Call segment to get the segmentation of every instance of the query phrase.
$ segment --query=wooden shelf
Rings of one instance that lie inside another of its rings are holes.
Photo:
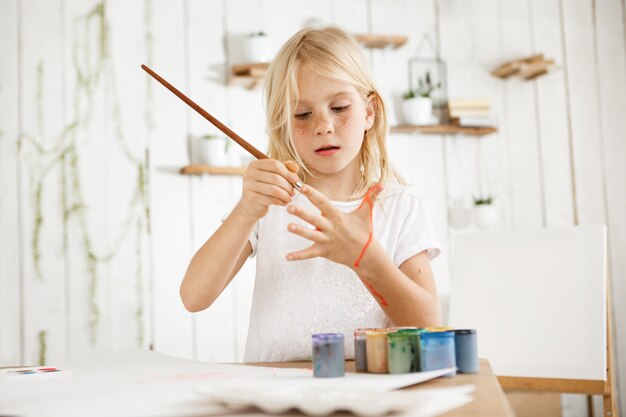
[[[247,167],[217,167],[205,165],[196,164],[192,164],[184,167],[179,172],[184,175],[201,175],[205,174],[218,175],[243,175]]]
[[[240,86],[251,90],[258,87],[262,84],[270,64],[265,62],[256,62],[254,63],[248,63],[232,65],[230,74],[229,85]],[[380,49],[389,47],[395,49],[403,45],[408,41],[408,37],[403,35],[386,35],[356,34],[355,37],[357,41],[366,48]]]
[[[547,73],[555,65],[555,61],[551,59],[545,59],[543,54],[537,54],[531,56],[509,61],[502,64],[491,72],[492,75],[499,78],[505,79],[513,75],[518,75],[526,80],[531,80]]]
[[[408,41],[408,37],[403,35],[380,35],[362,34],[354,35],[357,41],[365,47],[370,48],[377,49],[391,47],[394,49],[396,49],[403,45]]]
[[[264,79],[270,63],[247,63],[245,64],[237,64],[231,66],[231,73],[229,83],[229,85],[234,85],[243,87],[249,89],[253,89],[261,85]]]
[[[496,132],[498,128],[492,127],[470,127],[451,125],[427,125],[423,126],[403,125],[395,126],[390,129],[391,133],[418,133],[431,134],[454,135],[459,134],[473,136],[484,136]]]

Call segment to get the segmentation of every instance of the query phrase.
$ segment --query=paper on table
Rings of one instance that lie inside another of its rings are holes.
[[[351,374],[344,378],[328,379],[324,382],[313,378],[309,369],[287,369],[204,363],[192,361],[144,350],[132,350],[93,356],[89,362],[72,364],[72,376],[68,378],[40,381],[0,382],[0,415],[18,415],[31,417],[42,416],[126,416],[198,416],[225,412],[223,408],[202,400],[193,389],[210,382],[217,384],[231,381],[256,379],[257,383],[294,384],[330,384],[335,387],[348,386],[352,388],[370,389],[383,391],[414,384],[425,380],[422,374],[387,375]],[[434,378],[439,375],[433,372],[428,379]]]
[[[475,390],[473,384],[432,390],[399,390],[379,392],[346,388],[335,389],[291,386],[278,387],[274,386],[266,387],[261,384],[255,386],[222,385],[224,386],[206,385],[197,388],[198,393],[206,399],[236,411],[253,408],[272,414],[280,414],[290,410],[298,410],[307,415],[316,416],[326,415],[342,411],[349,411],[358,416],[369,417],[379,417],[391,413],[408,413],[412,416],[428,416],[447,411],[472,401],[470,394]]]

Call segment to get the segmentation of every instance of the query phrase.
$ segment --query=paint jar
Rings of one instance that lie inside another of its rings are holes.
[[[312,352],[314,377],[343,377],[345,374],[345,362],[344,339],[344,335],[340,333],[327,333],[325,334],[316,334],[312,335]]]
[[[354,346],[355,368],[356,372],[367,372],[367,362],[366,339],[366,331],[369,329],[356,329],[354,332]]]
[[[439,332],[452,331],[455,329],[452,327],[447,327],[442,326],[438,327],[428,327],[424,329],[425,331],[432,332]]]
[[[368,330],[366,333],[366,346],[367,368],[369,373],[388,373],[388,356],[387,330]]]
[[[455,355],[457,368],[460,373],[477,373],[479,370],[478,359],[476,330],[472,329],[460,329],[454,331],[455,337]]]
[[[454,332],[450,331],[438,331],[434,332],[426,331],[420,334],[420,363],[421,371],[428,371],[447,368],[456,368],[455,350]],[[456,375],[455,371],[448,375]]]
[[[388,341],[388,369],[390,374],[417,372],[419,371],[419,336],[420,332],[416,329],[403,329],[396,332],[388,333],[387,337]]]

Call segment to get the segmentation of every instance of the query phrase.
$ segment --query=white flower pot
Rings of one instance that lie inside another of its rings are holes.
[[[227,139],[223,137],[213,136],[207,137],[198,137],[194,138],[194,150],[192,158],[194,163],[212,166],[229,166],[230,163],[226,147],[227,143]]]
[[[417,97],[409,99],[403,99],[403,115],[406,123],[412,125],[428,125],[432,123],[432,99],[425,97]]]
[[[494,228],[498,225],[499,221],[499,214],[495,206],[491,204],[475,205],[473,211],[474,222],[475,226],[483,230],[489,230]]]
[[[271,46],[269,37],[265,35],[260,35],[249,35],[243,39],[243,45],[242,49],[244,61],[249,63],[268,62],[272,59],[271,52]]]

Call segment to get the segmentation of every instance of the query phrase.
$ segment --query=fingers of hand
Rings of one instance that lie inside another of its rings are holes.
[[[291,202],[292,196],[289,192],[282,188],[276,185],[271,183],[259,182],[255,182],[250,186],[251,191],[257,194],[257,197],[266,197],[272,200],[271,204],[276,204],[285,206]]]
[[[299,166],[293,161],[286,161],[284,164],[287,169],[291,172],[293,173],[297,173],[299,170]]]
[[[284,177],[278,173],[267,171],[258,171],[255,176],[255,180],[259,182],[276,186],[280,188],[284,191],[291,196],[295,196],[295,191],[293,187],[289,181]]]
[[[311,241],[320,243],[325,242],[328,240],[324,234],[320,231],[316,229],[315,230],[299,225],[291,223],[288,227],[288,230],[293,233]]]
[[[319,230],[325,230],[328,228],[327,221],[324,217],[314,214],[301,208],[297,207],[293,205],[289,205],[287,208],[288,212],[300,218],[310,224],[314,226]]]
[[[290,192],[293,191],[293,184],[299,181],[299,177],[296,174],[298,167],[295,163],[291,162],[288,167],[280,161],[271,159],[267,159],[265,160],[261,160],[259,164],[258,163],[259,170],[274,173],[282,176],[289,185]],[[295,169],[295,171],[291,170]]]
[[[256,160],[251,163],[255,170],[260,171],[266,171],[275,173],[280,175],[285,178],[288,182],[293,183],[299,180],[299,177],[294,173],[298,171],[298,166],[294,162],[288,161],[290,167],[289,169],[286,165],[279,161],[274,159],[263,159],[261,160]]]
[[[304,250],[287,254],[286,259],[289,261],[304,260],[318,257],[322,255],[321,251],[314,245]]]
[[[333,216],[337,210],[330,201],[325,195],[309,185],[303,184],[299,191],[303,194],[318,208],[319,208],[323,216],[329,218]]]

